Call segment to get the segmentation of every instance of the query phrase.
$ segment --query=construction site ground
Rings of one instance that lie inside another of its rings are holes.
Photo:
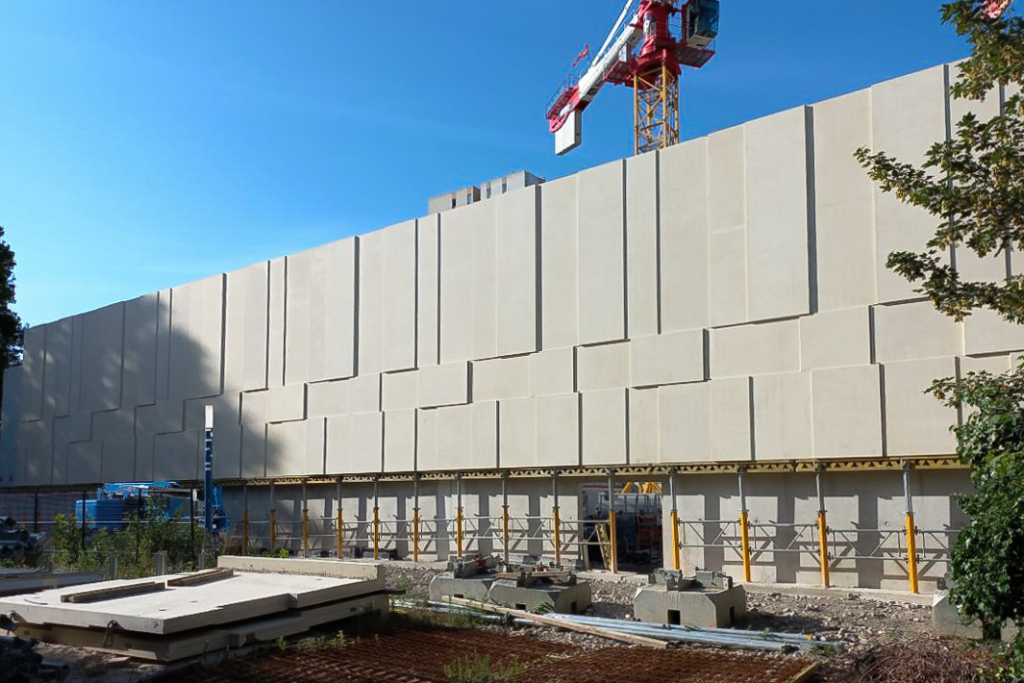
[[[906,650],[929,653],[927,661],[966,657],[977,671],[976,656],[965,643],[932,635],[930,607],[913,601],[871,599],[858,592],[835,591],[834,595],[798,596],[770,590],[748,592],[748,629],[808,633],[845,645],[843,655],[816,653],[800,655],[743,652],[691,646],[663,651],[623,646],[596,636],[544,627],[515,628],[494,624],[440,622],[424,622],[424,616],[400,616],[384,624],[352,631],[347,624],[344,640],[328,628],[305,638],[232,653],[211,653],[200,661],[168,667],[61,646],[41,645],[39,650],[48,660],[68,663],[71,669],[70,683],[135,683],[141,681],[204,683],[300,681],[426,683],[477,680],[468,669],[476,666],[491,672],[491,680],[553,683],[615,680],[620,683],[734,681],[755,683],[793,680],[812,661],[820,666],[812,681],[844,683],[905,679],[872,677],[872,672],[907,660]],[[639,576],[602,580],[590,574],[594,603],[591,614],[628,619]],[[425,599],[429,581],[444,567],[393,563],[386,566],[387,586],[405,590],[409,599]],[[959,683],[973,678],[948,678]]]

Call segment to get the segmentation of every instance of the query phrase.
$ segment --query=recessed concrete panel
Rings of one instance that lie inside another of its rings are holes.
[[[658,391],[659,407],[658,413],[659,453],[658,462],[666,463],[687,462],[707,462],[713,460],[711,438],[711,383],[697,383],[693,384],[661,387]]]
[[[930,394],[925,393],[934,380],[957,375],[955,359],[949,358],[934,359],[884,364],[885,421],[887,456],[950,454],[955,452],[955,439],[948,429],[958,421],[956,411],[945,407]]]
[[[266,392],[268,401],[266,422],[277,422],[296,421],[305,419],[305,385],[299,384],[275,388]]]
[[[45,369],[43,385],[43,418],[52,418],[70,414],[73,370],[72,363],[74,332],[74,322],[71,317],[46,325],[45,346]]]
[[[709,227],[712,232],[727,232],[745,227],[747,221],[745,156],[746,148],[744,126],[738,126],[713,133],[707,137],[708,143],[707,159],[708,165],[708,211]]]
[[[630,342],[631,384],[635,387],[652,386],[688,382],[697,382],[705,380],[705,331],[699,329],[635,338]]]
[[[356,267],[356,238],[349,238],[287,257],[285,363],[285,384],[345,378],[355,375]]]
[[[366,413],[375,413],[381,411],[382,385],[382,376],[378,374],[367,374],[358,376],[348,380],[349,386],[349,405],[351,414]]]
[[[536,399],[537,462],[546,465],[557,465],[572,466],[581,464],[580,447],[580,395],[573,393],[568,394],[543,396]]]
[[[38,420],[42,418],[44,372],[46,355],[46,326],[39,326],[26,329],[24,333],[24,346],[22,370],[22,382],[20,406],[20,421]]]
[[[947,67],[940,66],[872,86],[872,149],[896,157],[903,163],[921,164],[930,145],[946,140]],[[913,298],[915,286],[884,266],[891,252],[906,250],[920,251],[935,233],[936,219],[922,209],[902,203],[891,193],[884,193],[875,188],[876,255],[877,289],[879,301],[886,302]]]
[[[1024,325],[1010,323],[996,313],[987,309],[979,309],[966,318],[963,323],[965,347],[966,354],[983,354],[1001,352],[1015,351],[1024,349]]]
[[[857,148],[871,146],[871,90],[864,90],[816,104],[813,108],[813,133],[817,296],[819,310],[843,309],[876,302],[876,265],[873,194],[875,186],[853,155]]]
[[[241,409],[240,420],[242,424],[251,425],[257,425],[265,423],[268,421],[270,409],[270,391],[256,391],[254,392],[243,392],[240,399]],[[141,408],[138,414],[142,415],[144,413]]]
[[[382,471],[383,465],[383,413],[363,413],[351,415],[351,426],[352,444],[350,470],[342,470],[356,473],[373,473]]]
[[[871,364],[871,310],[867,307],[846,308],[820,312],[816,315],[803,317],[799,320],[800,328],[801,366],[803,370]]]
[[[660,463],[659,440],[659,418],[658,414],[659,402],[658,388],[628,389],[628,418],[629,458],[631,464]]]
[[[410,472],[415,470],[416,454],[416,433],[417,411],[413,409],[388,412],[384,413],[384,472]]]
[[[266,435],[267,427],[263,425],[243,426],[241,438],[241,463],[242,469],[241,473],[243,477],[261,477],[266,475],[266,448],[267,440]]]
[[[530,378],[531,356],[517,356],[476,362],[472,363],[472,395],[474,401],[487,401],[503,399],[522,398],[530,396]]]
[[[538,351],[538,243],[541,213],[540,186],[534,186],[499,196],[496,200],[496,256],[497,302],[495,311],[497,328],[497,355],[512,355]]]
[[[415,371],[405,371],[407,372],[389,373],[382,375],[382,409],[387,412],[394,411],[406,411],[416,409],[419,404],[419,372]]]
[[[33,485],[50,484],[52,479],[53,461],[53,447],[51,425],[49,421],[43,420],[20,423],[18,440],[24,472],[21,478],[25,485]]]
[[[1011,369],[1011,361],[1012,359],[1010,355],[996,355],[994,356],[972,357],[963,357],[958,360],[960,367],[960,372],[961,376],[965,376],[969,373],[974,372],[988,372],[994,374],[1004,373]]]
[[[714,460],[746,460],[753,457],[753,446],[751,430],[753,417],[751,401],[752,395],[751,381],[749,377],[737,377],[728,379],[718,379],[710,382],[711,402],[711,451]]]
[[[436,412],[436,451],[431,469],[443,470],[464,469],[473,468],[474,425],[472,405],[438,408]]]
[[[173,293],[169,347],[169,397],[173,399],[184,399],[216,396],[222,393],[224,286],[225,276],[219,275],[174,288]]]
[[[160,305],[158,295],[154,293],[125,302],[123,390],[123,406],[130,409],[136,406],[153,404],[156,399],[156,391],[157,329]]]
[[[472,336],[473,340],[471,360],[497,356],[497,265],[496,206],[495,202],[484,202],[477,205],[476,218],[472,244],[473,266],[471,285],[472,301]]]
[[[524,468],[533,467],[538,464],[537,453],[538,438],[537,431],[537,400],[532,398],[517,398],[500,401],[499,409],[500,439],[499,465],[503,468]]]
[[[157,316],[157,356],[155,385],[156,383],[156,402],[169,400],[171,341],[171,321],[174,295],[173,290],[162,290],[157,293],[158,299]]]
[[[471,405],[473,424],[473,438],[472,467],[479,469],[498,467],[498,403],[494,401],[488,402],[477,402]]]
[[[268,330],[269,262],[262,262],[228,274],[227,279],[225,339],[225,390],[243,391],[267,388]]]
[[[810,310],[809,256],[808,132],[811,121],[809,108],[802,107],[746,123],[745,138],[747,218],[747,266],[748,318],[753,321],[807,314]]]
[[[674,331],[701,328],[708,326],[708,227],[707,138],[702,138],[681,143],[660,152],[660,222],[659,239],[661,284],[661,322],[663,331]]]
[[[124,480],[131,480],[135,478],[135,436],[128,436],[104,439],[93,443],[97,443],[101,454],[101,471],[99,481],[106,482]]]
[[[408,221],[381,231],[384,242],[384,264],[381,348],[381,364],[384,371],[404,370],[416,367],[416,348],[417,324],[416,317],[417,295],[417,221]],[[360,316],[369,312],[361,307]]]
[[[630,342],[581,347],[577,348],[577,362],[579,391],[584,392],[615,388],[624,388],[630,386]]]
[[[379,373],[382,369],[382,341],[384,298],[385,256],[384,231],[376,231],[358,237],[359,282],[358,293],[358,368],[360,373]]]
[[[659,212],[658,200],[659,190],[659,152],[650,153],[626,159],[626,228],[628,311],[628,329],[631,337],[657,334],[660,330],[660,305],[658,224]]]
[[[200,432],[194,430],[168,434],[159,434],[154,437],[154,477],[159,480],[194,480],[199,478],[198,462],[201,444],[201,436]]]
[[[326,421],[326,459],[325,468],[327,472],[334,473],[365,472],[365,464],[359,470],[353,469],[352,440],[352,421],[350,415],[342,415],[338,416],[327,416]]]
[[[83,483],[97,483],[103,481],[102,468],[103,444],[99,441],[85,441],[68,444],[68,466],[66,483],[70,484]]]
[[[577,243],[577,176],[570,176],[541,186],[542,213],[541,240],[542,304],[541,308],[542,342],[545,349],[572,347],[579,342],[578,313],[578,277],[579,269]]]
[[[269,301],[268,318],[268,338],[267,342],[268,352],[268,386],[282,386],[285,382],[286,303],[287,259],[282,257],[269,261],[269,275],[270,281],[268,297]]]
[[[4,370],[3,382],[2,414],[0,412],[0,481],[9,484],[19,484],[23,473],[23,469],[18,441],[20,418],[20,404],[22,393],[23,365]]]
[[[717,231],[709,234],[708,241],[709,276],[708,280],[709,322],[712,326],[734,325],[748,321],[747,309],[748,305],[747,295],[746,230],[741,228],[728,231]]]
[[[469,403],[469,363],[461,362],[423,368],[420,372],[420,407],[424,408]]]
[[[267,464],[267,476],[282,476],[308,474],[316,475],[325,473],[324,438],[324,419],[302,421],[272,423],[267,426],[266,460]]]
[[[351,382],[346,380],[337,380],[325,382],[307,384],[307,416],[311,418],[348,414],[350,410],[350,390]]]
[[[437,428],[439,409],[416,410],[417,425],[416,466],[417,471],[428,471],[436,468],[439,459],[438,451]]]
[[[873,307],[876,355],[877,362],[888,362],[963,355],[963,326],[937,311],[929,301]]]
[[[863,365],[851,368],[837,368],[826,370],[816,370],[811,373],[814,423],[814,458],[845,458],[878,457],[883,455],[882,438],[882,394],[881,371],[878,366]]]
[[[754,439],[756,458],[760,460],[796,459],[806,458],[812,452],[811,423],[811,403],[810,372],[801,372],[753,377],[755,426],[755,435]]]
[[[627,418],[627,395],[625,389],[609,389],[582,393],[582,465],[607,465],[624,464],[628,463]]]
[[[796,319],[777,322],[756,324],[710,330],[710,361],[711,377],[718,378],[746,375],[770,374],[799,371],[800,365],[799,323]]]
[[[564,394],[572,393],[575,389],[575,359],[576,351],[572,348],[563,348],[544,351],[530,356],[530,387],[532,396],[540,396]]]
[[[439,215],[432,215],[418,221],[417,230],[418,289],[417,294],[417,356],[418,366],[436,365],[439,361],[439,280],[440,276],[439,263]]]
[[[133,436],[135,431],[135,408],[124,408],[122,409],[95,413],[91,415],[91,427],[90,434],[93,439],[108,439],[126,436]]]
[[[586,344],[621,340],[626,338],[626,313],[624,207],[624,162],[618,161],[581,172],[578,176],[578,204],[579,324],[580,342]]]
[[[179,432],[184,429],[184,404],[180,400],[170,402],[163,402],[150,406],[143,406],[136,409],[136,427],[137,433],[166,433]]]
[[[474,281],[476,230],[485,228],[479,224],[485,220],[485,215],[481,210],[482,204],[475,204],[449,211],[440,215],[440,363],[469,360],[473,355],[474,311]]]

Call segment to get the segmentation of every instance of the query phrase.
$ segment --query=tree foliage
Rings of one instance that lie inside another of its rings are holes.
[[[979,309],[994,311],[1011,323],[1024,324],[1024,275],[1009,273],[992,281],[964,279],[955,266],[955,255],[969,253],[1005,264],[1007,254],[1015,251],[1018,264],[1024,252],[1024,95],[1024,22],[1017,9],[1001,11],[1005,3],[991,0],[958,0],[942,4],[941,16],[971,47],[971,56],[959,65],[959,75],[950,92],[956,98],[977,101],[1002,97],[1001,113],[986,122],[969,113],[957,123],[951,139],[937,142],[928,151],[921,167],[902,162],[881,152],[859,149],[856,156],[883,191],[892,193],[902,202],[922,208],[936,218],[936,232],[920,252],[900,251],[889,255],[887,266],[911,282],[943,313],[959,321]],[[966,618],[979,619],[991,634],[1008,619],[1024,627],[1024,365],[1004,374],[970,373],[964,378],[938,380],[929,389],[937,398],[962,411],[963,423],[954,428],[959,458],[969,467],[976,492],[959,500],[972,522],[958,537],[950,567],[956,582],[950,598]],[[1018,636],[1014,651],[1024,654],[1024,636]]]
[[[20,317],[10,307],[16,302],[14,269],[16,264],[14,252],[4,238],[4,228],[0,225],[0,400],[2,400],[3,371],[21,363],[23,340],[23,327]]]

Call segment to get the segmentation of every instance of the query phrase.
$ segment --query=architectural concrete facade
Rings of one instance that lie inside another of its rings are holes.
[[[1005,370],[1024,345],[1024,330],[982,313],[957,324],[937,313],[884,265],[890,251],[924,245],[935,220],[878,191],[851,155],[865,145],[916,162],[964,107],[948,97],[956,66],[939,66],[831,100],[782,112],[646,155],[614,162],[567,177],[28,329],[24,365],[6,374],[0,470],[5,485],[34,487],[128,480],[201,478],[203,405],[214,404],[217,424],[215,475],[218,479],[376,475],[562,468],[887,459],[953,453],[950,428],[960,417],[923,393],[932,379],[980,369]],[[765,498],[764,518],[807,505],[814,518],[813,481],[772,475],[772,487],[752,479],[750,494]],[[928,526],[946,524],[958,514],[947,495],[968,485],[964,475],[917,473]],[[734,481],[710,477],[697,484],[700,516],[733,506]],[[865,497],[882,495],[868,475],[850,475],[839,488],[850,501],[850,524],[864,524]],[[985,261],[950,254],[970,275],[997,278],[1024,268],[1019,255]],[[763,579],[806,579],[780,559]],[[1002,95],[996,92],[983,106],[996,112]],[[715,570],[713,558],[693,559]]]

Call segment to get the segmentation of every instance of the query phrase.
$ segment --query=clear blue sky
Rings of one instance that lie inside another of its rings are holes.
[[[549,97],[584,42],[600,45],[623,0],[520,0],[510,3],[453,2],[389,3],[346,0],[119,0],[2,0],[0,21],[0,220],[17,255],[18,306],[26,323],[37,324],[424,214],[429,196],[524,168],[551,179],[631,153],[631,97],[627,89],[606,90],[588,111],[584,146],[565,158],[555,158],[543,115]],[[775,111],[833,96],[964,55],[967,50],[938,19],[938,0],[816,1],[724,0],[718,56],[702,71],[684,75],[684,136],[693,137]]]

